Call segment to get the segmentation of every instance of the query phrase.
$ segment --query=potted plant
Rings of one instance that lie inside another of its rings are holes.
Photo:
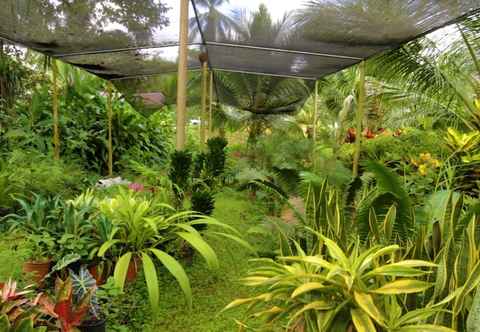
[[[51,325],[49,321],[50,315],[44,309],[41,304],[42,294],[35,294],[30,285],[20,291],[17,287],[17,283],[11,279],[0,285],[0,331],[5,332],[15,332],[19,331],[30,332],[34,332],[47,331],[47,327]]]
[[[90,296],[90,304],[86,315],[81,323],[78,327],[81,332],[105,332],[105,318],[100,308],[96,293],[97,289],[97,285],[96,281],[85,266],[82,266],[77,274],[76,272],[70,271],[70,275],[72,279],[74,300],[78,302],[83,298],[88,295]]]
[[[56,279],[55,286],[55,296],[53,300],[43,296],[43,305],[46,311],[51,312],[56,319],[56,327],[60,329],[61,332],[72,332],[77,331],[82,322],[87,316],[90,306],[92,295],[95,289],[89,289],[81,298],[74,298],[73,283],[71,276],[69,276],[65,281],[59,278]]]
[[[238,232],[231,227],[217,221],[210,217],[198,215],[191,211],[178,212],[172,207],[163,202],[143,197],[131,191],[120,191],[119,195],[113,198],[104,200],[99,206],[103,214],[109,218],[115,226],[115,230],[111,237],[97,252],[100,257],[115,248],[120,256],[115,265],[114,276],[116,286],[122,291],[132,262],[138,266],[140,262],[143,269],[151,306],[154,311],[158,309],[159,297],[159,288],[156,267],[154,261],[158,260],[177,280],[186,297],[191,306],[191,291],[189,279],[180,263],[161,248],[167,243],[180,239],[186,241],[204,257],[210,267],[218,267],[217,255],[201,235],[193,226],[203,224],[216,225],[229,231],[229,233],[214,232],[217,235],[224,236],[241,244],[249,247],[247,243],[238,237]]]
[[[47,231],[41,234],[32,234],[27,237],[26,242],[26,246],[28,249],[29,256],[27,260],[23,265],[23,272],[29,275],[33,282],[40,285],[50,270],[52,262],[52,254],[55,250],[56,245],[55,240]]]

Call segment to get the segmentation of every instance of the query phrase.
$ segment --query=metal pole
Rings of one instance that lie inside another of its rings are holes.
[[[188,22],[189,0],[180,0],[180,33],[179,48],[178,71],[177,93],[176,128],[176,150],[183,150],[185,146],[186,119],[187,97],[188,63]]]
[[[108,174],[110,177],[113,176],[113,151],[112,128],[113,110],[112,102],[113,96],[112,85],[109,81],[107,84],[107,110],[108,132]]]
[[[210,71],[209,90],[209,111],[208,130],[208,136],[212,138],[213,124],[213,78],[213,71]]]
[[[59,113],[58,90],[57,82],[58,74],[58,69],[57,64],[55,59],[52,59],[51,67],[52,69],[52,88],[53,92],[52,97],[53,119],[53,133],[54,155],[54,159],[59,161],[60,157],[60,145],[59,122]]]
[[[364,115],[365,101],[365,61],[362,61],[359,66],[359,73],[358,90],[357,95],[358,95],[356,115],[356,129],[355,150],[353,164],[353,176],[356,177],[358,176],[358,172],[360,155],[361,148],[362,132],[362,123]]]
[[[207,105],[207,95],[208,81],[207,83],[208,77],[208,65],[205,52],[200,56],[200,60],[202,64],[202,84],[201,107],[201,112],[200,135],[200,146],[203,147],[206,141],[206,137]]]

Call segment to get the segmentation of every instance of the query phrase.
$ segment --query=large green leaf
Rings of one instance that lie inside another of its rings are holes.
[[[177,232],[177,234],[190,244],[193,247],[203,256],[210,268],[219,269],[219,264],[218,259],[214,251],[202,237],[198,233],[186,232]]]
[[[377,331],[374,324],[368,315],[363,311],[359,309],[351,309],[351,312],[352,320],[354,324],[357,331],[358,332],[375,332]]]
[[[155,265],[150,257],[147,253],[142,253],[142,259],[144,274],[147,286],[147,289],[151,306],[154,313],[158,310],[159,300],[159,290],[158,279]]]
[[[420,323],[426,321],[427,319],[435,314],[441,310],[442,309],[426,308],[420,308],[422,309],[418,309],[407,312],[407,313],[395,321],[397,326],[407,325],[411,325],[416,323]]]
[[[480,260],[470,273],[465,283],[461,288],[462,290],[456,298],[453,307],[453,312],[454,316],[458,315],[463,305],[464,300],[467,295],[475,289],[479,285],[480,281]]]
[[[447,332],[457,332],[454,330],[449,328],[436,325],[428,324],[421,324],[417,325],[405,326],[397,329],[396,332]]]
[[[51,270],[50,271],[45,278],[48,278],[56,273],[56,272],[61,271],[65,269],[70,265],[80,260],[81,256],[78,254],[68,254],[64,256],[51,268]]]
[[[10,324],[8,316],[6,314],[2,314],[0,317],[0,331],[9,331],[10,329]]]
[[[123,290],[127,273],[132,256],[132,252],[127,252],[127,253],[120,257],[115,266],[114,273],[114,278],[116,287],[121,288],[119,289]]]
[[[466,327],[467,326],[466,332],[480,332],[480,288],[477,288],[477,290],[471,307],[468,315]]]
[[[355,301],[361,310],[367,314],[373,319],[378,322],[378,323],[383,325],[385,321],[385,319],[383,315],[375,304],[371,295],[364,293],[357,292],[355,290],[354,294],[354,297]]]
[[[165,252],[158,249],[149,249],[161,262],[167,269],[176,279],[185,295],[187,302],[190,308],[192,305],[192,293],[189,279],[185,271],[179,262]]]
[[[34,331],[34,327],[33,320],[29,317],[21,320],[17,325],[13,331],[14,332],[30,332]]]
[[[237,236],[231,234],[220,232],[214,232],[210,231],[209,233],[208,231],[208,235],[216,235],[230,239],[239,244],[248,250],[252,253],[256,253],[256,251],[248,242]]]
[[[331,257],[337,261],[343,268],[348,269],[350,264],[348,259],[342,249],[333,241],[324,236],[320,236],[325,245],[328,249],[328,251]]]
[[[114,245],[119,242],[121,241],[119,240],[109,240],[102,244],[103,245],[99,248],[97,256],[98,255],[99,257],[103,257],[108,250]]]
[[[325,285],[321,283],[317,282],[309,282],[299,286],[292,292],[291,297],[292,298],[294,298],[307,292],[320,289],[325,288]]]
[[[433,285],[430,283],[413,279],[403,279],[401,280],[397,280],[384,285],[378,288],[369,292],[380,294],[390,295],[399,294],[406,294],[413,293],[422,292],[431,287]]]

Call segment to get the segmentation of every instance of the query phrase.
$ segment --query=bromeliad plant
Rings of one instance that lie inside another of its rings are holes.
[[[296,244],[296,256],[279,257],[278,260],[264,259],[256,260],[261,264],[244,279],[245,285],[265,291],[254,297],[238,299],[229,304],[224,310],[248,303],[249,312],[256,318],[263,318],[265,326],[271,326],[275,323],[285,324],[287,331],[352,331],[354,326],[358,332],[391,331],[399,332],[418,331],[433,331],[444,332],[453,330],[425,322],[429,317],[440,311],[442,303],[407,313],[403,315],[403,302],[408,294],[424,292],[433,285],[424,281],[420,277],[427,276],[436,265],[427,261],[399,259],[400,249],[397,245],[383,247],[378,245],[362,252],[358,240],[346,253],[333,241],[317,233],[318,239],[316,254],[308,255]]]
[[[110,238],[99,250],[97,254],[101,257],[114,249],[119,257],[114,270],[114,277],[116,286],[123,290],[130,264],[142,264],[151,306],[154,311],[158,308],[159,300],[159,287],[156,268],[154,261],[157,260],[175,277],[186,297],[188,304],[192,305],[192,294],[189,279],[181,264],[165,250],[167,244],[177,240],[185,241],[203,256],[210,268],[217,268],[219,263],[215,252],[195,228],[201,225],[219,226],[228,232],[209,232],[213,235],[223,236],[235,241],[251,249],[249,245],[239,237],[239,233],[233,228],[210,217],[196,214],[190,211],[178,212],[168,204],[147,198],[130,191],[121,191],[115,198],[105,200],[99,204],[101,212],[110,219],[114,226]]]
[[[42,306],[41,302],[43,295],[42,293],[35,294],[30,286],[20,290],[17,287],[17,283],[11,279],[2,284],[0,288],[0,331],[5,332],[40,332],[47,331],[48,319]]]

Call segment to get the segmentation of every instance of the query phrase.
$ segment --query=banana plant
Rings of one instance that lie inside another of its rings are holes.
[[[404,332],[420,330],[444,332],[453,330],[437,325],[425,323],[426,319],[434,313],[436,309],[426,310],[408,316],[408,313],[403,316],[400,307],[400,315],[392,316],[386,313],[389,308],[383,303],[390,298],[403,298],[406,294],[422,293],[434,285],[423,280],[437,265],[430,262],[418,260],[397,260],[400,249],[398,245],[378,246],[362,251],[359,241],[350,246],[348,253],[343,250],[332,240],[316,232],[318,243],[316,254],[308,255],[296,244],[297,256],[280,257],[276,260],[266,259],[257,260],[260,265],[243,280],[245,285],[267,291],[253,297],[234,300],[224,310],[247,304],[253,318],[263,318],[266,326],[285,321],[287,330],[302,326],[305,331],[346,331],[355,327],[358,332],[377,331],[377,327],[386,331],[400,331]]]
[[[158,309],[160,295],[155,260],[161,263],[176,279],[186,297],[188,305],[192,306],[192,293],[188,276],[180,263],[165,250],[166,244],[175,241],[184,241],[196,250],[203,257],[210,268],[215,269],[219,266],[218,258],[215,252],[195,226],[203,225],[216,226],[227,232],[209,230],[208,234],[225,237],[236,242],[253,251],[252,247],[240,237],[240,233],[230,226],[220,222],[213,218],[190,211],[177,212],[173,206],[152,199],[148,199],[131,191],[122,191],[116,196],[99,203],[101,212],[113,222],[113,227],[110,239],[101,246],[98,252],[98,256],[102,257],[109,251],[116,250],[119,256],[114,269],[114,278],[116,286],[123,289],[130,264],[142,265],[150,302],[153,312]]]

